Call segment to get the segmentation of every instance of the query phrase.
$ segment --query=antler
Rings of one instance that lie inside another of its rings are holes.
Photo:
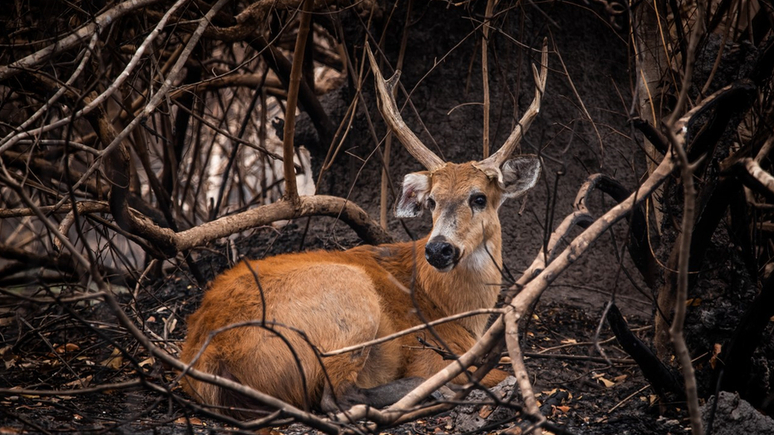
[[[415,158],[424,166],[431,171],[439,168],[446,163],[426,147],[414,133],[408,127],[403,120],[398,109],[397,104],[393,95],[393,89],[398,82],[401,72],[398,69],[389,80],[385,81],[383,77],[368,43],[366,43],[366,50],[374,76],[377,93],[378,106],[382,116],[393,132],[411,155]]]
[[[544,39],[542,50],[541,65],[540,74],[534,64],[532,65],[533,73],[536,84],[535,96],[527,111],[504,143],[498,151],[487,158],[480,162],[480,165],[499,168],[504,161],[508,159],[522,138],[524,133],[530,126],[532,122],[539,112],[542,98],[545,88],[548,69],[548,57],[547,40]]]

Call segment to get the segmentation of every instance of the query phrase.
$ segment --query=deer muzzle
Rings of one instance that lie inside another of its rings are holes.
[[[425,251],[426,260],[434,267],[440,271],[445,272],[451,270],[456,265],[459,260],[460,254],[460,250],[455,246],[447,242],[446,238],[442,236],[434,238],[426,244]]]

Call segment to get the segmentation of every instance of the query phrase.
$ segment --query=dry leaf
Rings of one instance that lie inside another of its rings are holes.
[[[604,384],[606,388],[609,388],[614,386],[615,384],[616,383],[607,379],[602,376],[600,376],[596,379],[599,381]]]
[[[481,419],[485,419],[487,418],[491,415],[493,411],[492,407],[488,405],[484,405],[480,410],[479,413],[479,417],[483,418]]]
[[[701,305],[702,299],[700,298],[690,298],[686,300],[686,306],[689,307],[697,307]]]
[[[562,406],[555,406],[554,408],[559,411],[566,414],[567,413],[571,410],[570,406],[564,405],[560,405]]]
[[[165,327],[168,333],[172,333],[175,329],[177,322],[177,318],[175,317],[170,317],[172,318],[168,318],[164,319]]]
[[[116,347],[114,349],[109,357],[100,363],[100,365],[116,370],[120,369],[123,363],[123,358],[120,351]]]
[[[140,362],[138,365],[141,367],[149,366],[154,364],[155,360],[153,357],[150,357]]]
[[[11,352],[12,346],[10,345],[0,348],[0,358],[3,360],[6,371],[17,364],[19,357]]]
[[[68,352],[72,352],[80,350],[80,348],[77,344],[71,343],[65,343],[67,344],[57,346],[55,349],[58,354],[62,354]]]
[[[565,344],[576,344],[578,343],[576,339],[568,338],[560,341],[560,343]]]
[[[628,378],[628,375],[624,374],[612,378],[615,383],[620,383],[624,381]]]
[[[188,424],[201,426],[205,424],[199,418],[193,417],[180,417],[173,422],[176,424],[183,424],[187,425]]]
[[[93,377],[94,376],[90,375],[83,378],[78,379],[67,383],[63,385],[63,387],[68,388],[86,388],[90,385],[93,378]]]
[[[718,343],[714,343],[712,355],[709,361],[710,366],[714,369],[716,368],[717,360],[718,362],[718,357],[722,351],[722,345]]]

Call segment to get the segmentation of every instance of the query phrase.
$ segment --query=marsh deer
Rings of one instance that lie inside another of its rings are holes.
[[[343,252],[320,251],[281,255],[261,260],[242,262],[214,279],[199,308],[188,320],[188,334],[181,359],[196,368],[246,385],[295,405],[331,411],[359,403],[380,407],[394,403],[420,382],[450,364],[431,346],[422,346],[417,339],[456,354],[465,353],[484,332],[488,316],[473,316],[435,326],[435,336],[428,333],[411,334],[351,353],[319,358],[315,350],[325,352],[383,337],[429,321],[472,310],[494,307],[501,284],[501,227],[497,210],[506,199],[518,197],[535,185],[540,173],[540,162],[535,156],[510,157],[522,136],[538,112],[547,74],[547,50],[544,46],[540,73],[533,65],[536,87],[534,101],[502,147],[493,155],[481,161],[458,164],[446,163],[424,145],[402,120],[392,92],[400,73],[385,82],[371,52],[367,50],[374,75],[380,111],[389,127],[409,151],[428,170],[405,175],[395,212],[398,219],[419,216],[425,208],[432,212],[433,232],[416,242],[357,247]],[[241,416],[240,409],[254,407],[245,398],[215,385],[184,376],[183,389],[200,402],[220,407],[220,412]],[[496,369],[483,378],[483,384],[491,387],[506,376]],[[223,328],[206,347],[201,350],[211,332]],[[228,325],[248,321],[255,324],[226,329]],[[462,383],[468,379],[461,375],[453,382]]]

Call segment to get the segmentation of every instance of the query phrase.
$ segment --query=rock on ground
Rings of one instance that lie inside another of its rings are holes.
[[[768,435],[774,433],[774,419],[770,418],[759,412],[747,402],[739,397],[736,393],[721,391],[718,396],[717,407],[715,411],[711,434],[716,435],[736,435],[740,434],[755,435]],[[714,395],[702,408],[702,412],[705,428],[707,430],[715,399]]]

